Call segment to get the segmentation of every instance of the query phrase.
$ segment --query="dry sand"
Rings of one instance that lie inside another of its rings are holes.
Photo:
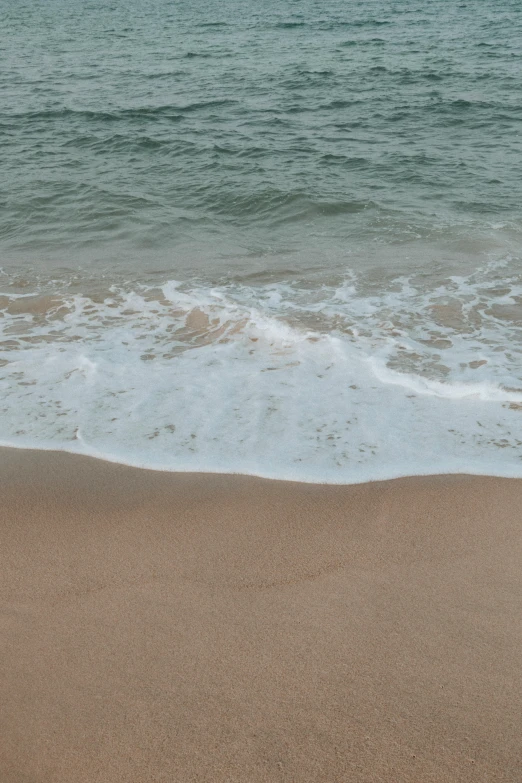
[[[0,526],[0,783],[192,783],[257,783],[261,781],[420,783],[522,781],[522,481],[467,477],[414,478],[347,487],[303,485],[241,477],[152,473],[68,455],[0,450],[1,513]]]

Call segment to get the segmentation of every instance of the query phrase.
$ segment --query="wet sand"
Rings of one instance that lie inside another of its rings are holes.
[[[333,782],[432,783],[475,781],[522,781],[522,481],[459,476],[403,479],[348,487],[304,485],[233,476],[153,473],[63,454],[0,450],[0,782],[5,783],[188,783]]]

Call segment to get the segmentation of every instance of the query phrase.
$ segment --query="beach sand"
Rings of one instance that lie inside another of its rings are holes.
[[[0,783],[175,783],[342,782],[425,783],[522,780],[522,481],[460,476],[403,479],[344,487],[297,484],[234,476],[154,473],[64,454],[4,450],[0,452]]]

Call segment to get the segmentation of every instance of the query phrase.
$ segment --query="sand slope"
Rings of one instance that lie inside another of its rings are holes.
[[[1,450],[0,459],[0,777],[1,783],[143,783],[156,780],[167,783],[354,782],[407,783],[522,780],[522,481],[461,477],[416,478],[348,487],[302,485],[240,477],[152,473],[68,455]]]

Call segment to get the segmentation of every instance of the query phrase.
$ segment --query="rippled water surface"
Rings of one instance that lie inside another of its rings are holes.
[[[166,469],[231,470],[310,480],[344,481],[441,470],[522,474],[522,5],[516,0],[456,2],[448,0],[254,2],[237,0],[175,2],[151,1],[0,0],[0,330],[0,438],[11,444],[63,448]]]

